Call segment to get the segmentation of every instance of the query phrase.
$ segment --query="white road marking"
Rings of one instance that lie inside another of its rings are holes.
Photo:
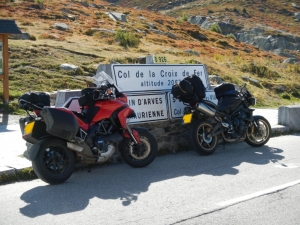
[[[217,205],[225,207],[223,206],[226,206],[233,205],[238,203],[252,199],[260,196],[276,192],[287,188],[295,185],[300,184],[300,180],[297,180],[295,181],[281,185],[268,189],[251,194],[243,196],[226,201],[218,203]]]

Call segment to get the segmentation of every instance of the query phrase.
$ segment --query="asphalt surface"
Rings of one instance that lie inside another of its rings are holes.
[[[8,174],[12,174],[19,170],[31,167],[31,162],[22,156],[26,148],[26,144],[22,137],[19,125],[18,123],[20,116],[14,115],[0,114],[0,141],[1,145],[0,150],[0,175],[4,173]],[[277,132],[275,133],[288,132],[290,128],[278,124],[278,109],[256,109],[254,112],[255,115],[260,115],[265,117],[269,121],[272,128],[272,133]]]

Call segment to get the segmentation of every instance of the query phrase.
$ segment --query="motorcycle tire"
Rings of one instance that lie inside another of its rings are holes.
[[[45,182],[51,184],[59,184],[65,182],[72,174],[75,167],[75,158],[73,152],[67,148],[66,142],[56,138],[45,138],[40,143],[40,148],[36,157],[32,162],[32,164],[34,171],[39,178]]]
[[[213,128],[214,127],[210,122],[201,120],[196,120],[192,125],[190,132],[190,136],[191,144],[193,148],[198,154],[203,155],[209,155],[213,153],[216,149],[218,147],[219,137],[217,136],[212,136],[211,138],[207,138],[206,136]]]
[[[253,147],[259,147],[264,145],[269,141],[271,133],[271,127],[269,122],[268,121],[268,120],[261,116],[253,116],[254,118],[254,122],[255,120],[258,125],[258,127],[255,126],[254,123],[249,127],[247,132],[245,142],[249,145]]]
[[[154,136],[148,131],[139,131],[139,134],[142,146],[139,151],[139,149],[137,145],[136,145],[132,139],[124,139],[124,140],[120,146],[120,152],[125,162],[129,165],[136,168],[144,167],[152,163],[156,156],[157,156],[158,148],[157,142]]]

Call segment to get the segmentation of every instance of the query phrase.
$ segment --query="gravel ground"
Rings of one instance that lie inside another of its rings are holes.
[[[0,126],[3,125],[10,125],[17,124],[19,123],[19,119],[23,116],[18,115],[6,114],[0,113]]]

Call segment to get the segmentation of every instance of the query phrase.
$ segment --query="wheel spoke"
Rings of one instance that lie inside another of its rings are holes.
[[[56,146],[57,147],[49,147],[45,153],[44,160],[46,167],[48,171],[54,174],[58,174],[62,173],[67,169],[69,164],[69,160],[67,157],[66,153],[61,148]]]

